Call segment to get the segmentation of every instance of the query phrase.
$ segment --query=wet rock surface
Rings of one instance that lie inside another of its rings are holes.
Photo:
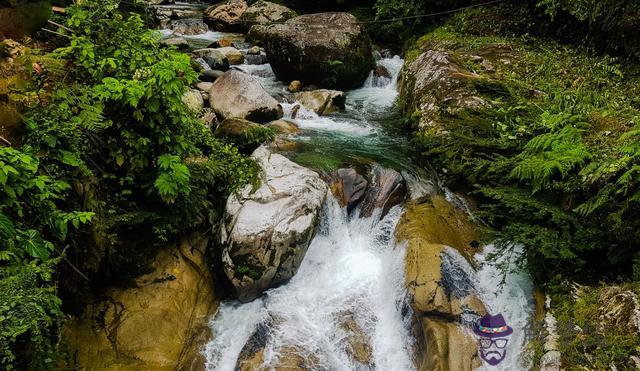
[[[261,187],[254,191],[249,184],[238,194],[229,197],[225,210],[224,222],[221,229],[221,243],[223,247],[223,261],[225,273],[235,289],[238,299],[245,302],[258,298],[265,289],[277,286],[291,278],[296,272],[315,233],[320,211],[326,195],[327,187],[317,173],[302,167],[277,154],[272,154],[264,147],[259,147],[252,156],[260,165],[264,173]]]
[[[406,196],[406,184],[401,174],[395,170],[376,165],[371,170],[368,176],[369,182],[369,188],[366,195],[360,205],[360,215],[366,217],[372,215],[376,208],[382,209],[381,216],[386,215],[391,208],[403,202]]]
[[[335,179],[331,185],[331,189],[334,195],[342,207],[346,207],[351,211],[364,198],[368,185],[368,181],[353,168],[338,169],[332,177]]]
[[[352,15],[345,13],[321,13],[305,15],[291,19],[282,24],[252,27],[248,35],[249,39],[262,41],[273,70],[281,81],[301,80],[305,85],[314,84],[324,87],[343,89],[359,87],[364,82],[374,65],[370,40],[364,28]]]
[[[168,246],[160,251],[152,264],[154,271],[136,279],[135,287],[123,289],[115,288],[107,290],[101,298],[86,307],[84,314],[68,323],[65,330],[71,351],[70,366],[89,370],[106,369],[133,370],[148,369],[202,369],[204,358],[200,351],[212,335],[207,322],[217,309],[218,303],[213,291],[213,279],[205,259],[208,240],[194,237],[182,241],[179,246]]]
[[[297,101],[308,109],[313,111],[319,115],[325,115],[345,109],[346,98],[343,92],[335,90],[321,89],[316,90],[306,91],[295,93],[293,99]]]
[[[431,128],[437,131],[445,131],[438,114],[444,110],[454,112],[468,108],[477,108],[489,105],[483,98],[479,97],[470,86],[470,81],[480,77],[476,74],[461,67],[449,51],[434,49],[420,54],[413,62],[406,64],[403,68],[399,84],[399,88],[403,111],[408,114],[419,112],[420,121],[418,126],[422,129]]]

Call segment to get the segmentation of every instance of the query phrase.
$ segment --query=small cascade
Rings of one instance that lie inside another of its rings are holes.
[[[242,347],[257,329],[264,345],[262,366],[268,369],[282,363],[288,349],[296,349],[300,357],[309,361],[311,369],[334,370],[374,369],[381,370],[414,370],[412,358],[413,342],[410,330],[411,314],[406,305],[403,279],[405,249],[394,244],[393,231],[402,211],[399,207],[393,208],[381,221],[379,212],[368,218],[348,217],[346,210],[340,207],[334,197],[329,197],[319,231],[312,243],[297,274],[285,285],[268,291],[264,298],[247,304],[229,303],[223,305],[211,325],[215,334],[214,339],[206,348],[207,370],[233,370]],[[364,350],[355,356],[355,347]],[[355,331],[358,339],[352,339]]]
[[[529,276],[524,272],[512,271],[516,264],[516,260],[522,252],[521,248],[515,247],[511,254],[498,257],[494,260],[488,260],[496,251],[495,245],[487,245],[481,253],[476,254],[474,258],[478,265],[477,270],[455,249],[447,248],[442,258],[443,282],[443,287],[454,296],[464,296],[470,293],[475,293],[482,301],[491,315],[502,314],[508,325],[515,331],[510,335],[505,359],[496,366],[489,366],[483,363],[479,370],[525,370],[530,368],[526,350],[529,334],[528,334],[532,316],[535,310],[535,304],[532,297],[533,289],[533,284]],[[470,336],[476,336],[471,333],[471,329],[476,323],[478,317],[473,314],[462,315],[462,323],[468,327]]]

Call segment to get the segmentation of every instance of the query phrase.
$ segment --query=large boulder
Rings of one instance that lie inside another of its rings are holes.
[[[213,278],[205,259],[208,240],[200,238],[185,239],[177,246],[169,246],[160,250],[152,265],[154,271],[138,278],[133,288],[113,288],[108,290],[95,302],[88,305],[81,316],[68,322],[65,329],[65,337],[68,341],[72,358],[69,365],[72,369],[101,370],[150,370],[201,369],[205,361],[201,351],[212,335],[207,322],[217,309],[218,303],[213,288]]]
[[[370,40],[364,27],[349,13],[328,13],[310,14],[290,19],[284,23],[252,27],[247,38],[261,41],[264,45],[271,66],[279,79],[285,81],[299,80],[307,85],[311,84],[343,90],[361,86],[375,65]]]
[[[255,25],[265,25],[277,22],[281,23],[297,16],[296,12],[290,9],[285,6],[262,0],[259,0],[246,9],[240,18],[244,32],[249,31],[250,28]]]
[[[213,108],[218,116],[222,119],[235,117],[261,123],[268,122],[282,117],[283,113],[282,106],[272,97],[268,94],[262,86],[257,78],[237,70],[230,70],[226,72],[214,82],[209,93],[209,101],[211,108]]]
[[[405,284],[409,301],[419,326],[417,348],[418,365],[420,370],[472,370],[479,366],[475,342],[462,323],[463,314],[480,316],[486,314],[486,309],[475,288],[476,279],[471,257],[475,249],[477,236],[476,228],[465,213],[457,209],[442,196],[436,195],[420,202],[408,204],[396,228],[396,238],[407,245],[405,260]]]
[[[244,0],[229,0],[219,4],[213,5],[205,10],[203,17],[205,22],[215,30],[220,31],[235,32],[241,30],[241,24],[240,20],[243,13],[247,10],[248,6]]]
[[[421,54],[414,60],[405,64],[401,72],[399,84],[400,106],[405,116],[414,116],[419,113],[419,128],[433,130],[438,133],[444,132],[448,129],[443,123],[440,115],[443,111],[452,114],[465,109],[475,109],[485,107],[489,104],[472,88],[472,82],[480,77],[480,76],[466,69],[458,63],[452,52],[438,49],[431,49]]]
[[[335,90],[319,89],[318,90],[306,91],[294,94],[294,99],[299,102],[308,109],[312,110],[319,115],[324,115],[345,109],[346,98],[343,92]]]
[[[259,297],[264,290],[284,283],[295,274],[315,233],[321,210],[327,191],[327,187],[318,174],[296,164],[279,154],[272,154],[264,147],[260,147],[252,155],[263,171],[262,185],[254,192],[252,186],[248,185],[238,193],[230,196],[227,201],[220,235],[223,252],[222,258],[225,272],[235,290],[239,300],[247,302]]]

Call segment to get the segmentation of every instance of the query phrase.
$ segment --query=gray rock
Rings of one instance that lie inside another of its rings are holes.
[[[229,61],[224,53],[218,48],[204,48],[192,51],[192,53],[195,57],[199,57],[203,59],[209,66],[212,69],[222,70],[225,71],[229,69]]]
[[[213,84],[210,82],[199,82],[196,86],[196,88],[204,92],[209,92]]]
[[[259,54],[255,55],[251,54],[247,54],[244,59],[244,62],[249,65],[260,65],[268,63],[268,59],[265,53],[262,54]]]
[[[231,70],[226,72],[213,83],[210,92],[210,105],[215,111],[217,115],[223,119],[232,117],[241,118],[260,123],[268,122],[282,117],[283,113],[281,105],[265,91],[257,78],[237,70]]]
[[[342,207],[346,207],[350,211],[363,199],[368,183],[364,177],[356,172],[356,170],[352,168],[346,168],[337,170],[333,177],[335,180],[331,185],[331,190]]]
[[[199,19],[177,19],[179,20],[174,20],[169,23],[168,28],[172,30],[177,34],[182,35],[196,35],[206,33],[208,29],[207,25],[203,21]]]
[[[314,84],[325,87],[348,89],[361,86],[375,66],[369,37],[365,29],[354,16],[346,13],[320,13],[305,15],[288,20],[284,24],[260,25],[252,27],[247,37],[248,40],[258,40],[263,42],[270,63],[277,77],[283,81],[301,80],[305,85]]]
[[[423,53],[414,61],[405,65],[401,73],[399,87],[400,98],[403,103],[402,108],[406,116],[420,112],[419,128],[423,129],[428,127],[435,128],[438,133],[445,130],[438,117],[439,113],[446,110],[451,113],[464,109],[485,107],[489,104],[477,95],[469,82],[479,76],[461,67],[447,51],[433,49]]]
[[[287,281],[296,273],[316,230],[319,221],[321,209],[327,193],[327,187],[317,173],[296,164],[279,154],[272,154],[264,146],[257,149],[252,156],[261,167],[264,176],[261,187],[252,193],[252,186],[248,185],[237,194],[231,195],[227,201],[220,234],[221,242],[223,247],[222,258],[225,273],[236,291],[238,299],[243,302],[248,302],[260,296],[264,290],[277,286]]]

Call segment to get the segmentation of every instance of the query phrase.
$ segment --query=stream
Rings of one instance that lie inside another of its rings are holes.
[[[404,287],[404,262],[406,246],[395,241],[394,230],[403,212],[402,204],[393,208],[381,218],[380,209],[369,217],[360,217],[357,213],[349,215],[330,194],[324,206],[319,229],[309,248],[297,273],[288,283],[268,291],[260,298],[245,304],[234,301],[222,302],[216,316],[209,322],[214,336],[204,350],[207,370],[227,371],[236,369],[239,355],[247,342],[259,342],[263,350],[261,369],[273,369],[292,356],[301,359],[306,369],[321,370],[415,370],[416,341],[412,332],[413,316]],[[403,60],[398,56],[377,61],[390,72],[392,78],[376,78],[372,73],[362,88],[347,92],[346,111],[322,117],[302,107],[292,119],[292,104],[283,104],[285,117],[294,121],[303,131],[288,138],[296,143],[295,149],[280,152],[294,161],[326,175],[342,167],[370,166],[377,164],[399,170],[407,182],[410,199],[418,199],[438,186],[456,204],[465,205],[454,194],[435,182],[433,177],[413,163],[414,152],[396,122],[401,119],[394,106],[397,95],[396,87]],[[502,313],[514,331],[510,339],[505,360],[497,366],[483,366],[479,369],[504,370],[529,369],[526,350],[534,307],[532,283],[525,272],[503,272],[497,266],[514,265],[517,253],[493,260],[486,258],[496,249],[488,244],[475,257],[478,266],[475,270],[456,250],[450,248],[445,251],[442,264],[454,284],[470,285],[492,314]],[[287,86],[276,79],[269,65],[243,65],[233,67],[257,77],[272,96],[279,96],[286,92]],[[227,34],[211,32],[190,39],[210,42]],[[365,363],[354,361],[363,357],[370,361]]]

